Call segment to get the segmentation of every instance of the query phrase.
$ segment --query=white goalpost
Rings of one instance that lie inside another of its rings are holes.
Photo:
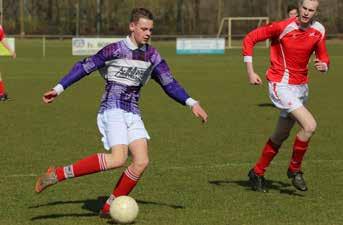
[[[227,38],[227,44],[226,48],[228,49],[237,48],[241,48],[241,45],[235,45],[232,38],[236,36],[232,34],[233,21],[256,21],[257,23],[255,27],[262,26],[260,25],[269,23],[269,17],[223,17],[217,34],[217,37],[218,39],[223,31],[225,22],[227,21],[228,23],[228,28],[227,26],[228,31]],[[266,40],[266,41],[264,46],[261,47],[268,48],[269,46],[269,40]]]

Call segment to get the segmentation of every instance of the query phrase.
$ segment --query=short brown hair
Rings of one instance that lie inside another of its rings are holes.
[[[288,13],[293,10],[295,9],[298,10],[298,6],[294,5],[289,5],[287,8],[287,13]]]
[[[140,18],[145,18],[151,20],[155,19],[153,18],[153,14],[147,9],[143,8],[134,8],[131,13],[130,23],[131,22],[138,22]]]

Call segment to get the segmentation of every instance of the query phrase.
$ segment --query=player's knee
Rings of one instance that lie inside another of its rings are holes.
[[[314,120],[313,122],[308,124],[303,127],[305,133],[310,134],[308,135],[313,135],[315,133],[317,126],[317,124]]]
[[[149,159],[147,158],[139,160],[137,160],[133,161],[133,166],[138,173],[141,173],[148,167],[149,163]]]

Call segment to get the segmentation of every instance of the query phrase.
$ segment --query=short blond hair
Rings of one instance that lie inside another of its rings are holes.
[[[318,0],[308,0],[310,1],[319,3],[318,4],[319,6],[320,1]],[[303,4],[305,0],[300,0],[299,3],[299,5],[303,5]]]

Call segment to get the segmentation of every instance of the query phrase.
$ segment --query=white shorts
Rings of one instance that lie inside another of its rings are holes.
[[[281,110],[280,115],[282,117],[286,118],[290,112],[291,112],[303,106],[307,102],[308,98],[309,89],[307,84],[296,85],[277,83],[273,82],[269,82],[269,96],[274,105]]]
[[[113,146],[121,144],[128,145],[135,140],[140,139],[150,139],[149,135],[144,126],[144,124],[140,116],[136,114],[130,113],[132,112],[127,112],[121,109],[110,109],[98,114],[97,119],[97,124],[100,132],[102,136],[102,141],[105,149],[110,150]]]

